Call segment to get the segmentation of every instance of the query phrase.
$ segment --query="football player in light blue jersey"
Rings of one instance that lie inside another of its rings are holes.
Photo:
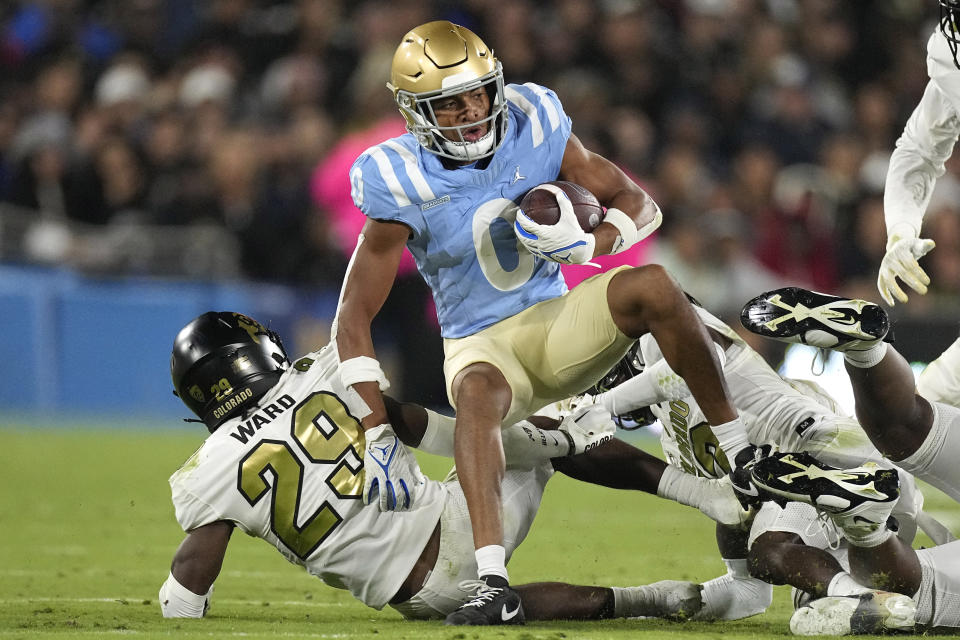
[[[559,270],[560,263],[586,264],[596,255],[618,253],[639,242],[659,226],[662,215],[653,200],[610,161],[586,149],[577,138],[556,94],[535,84],[504,85],[502,67],[488,47],[472,31],[445,21],[434,21],[407,32],[394,55],[389,86],[407,123],[408,133],[367,149],[350,170],[354,202],[368,217],[347,272],[333,331],[342,363],[342,382],[360,395],[371,410],[361,418],[369,442],[393,434],[380,393],[388,384],[376,358],[369,326],[391,290],[404,245],[410,249],[434,294],[444,340],[444,370],[449,401],[456,410],[455,461],[471,517],[480,580],[475,596],[447,618],[448,624],[522,624],[523,615],[501,616],[501,611],[516,611],[519,596],[509,586],[504,561],[500,482],[505,468],[500,426],[588,388],[621,358],[635,338],[651,331],[673,370],[685,379],[731,461],[751,457],[746,433],[727,392],[708,333],[678,285],[657,265],[618,269],[591,278],[568,292]],[[569,201],[558,200],[562,216],[556,225],[539,225],[519,211],[515,203],[532,187],[560,178],[590,190],[607,209],[603,222],[589,234],[579,227]]]

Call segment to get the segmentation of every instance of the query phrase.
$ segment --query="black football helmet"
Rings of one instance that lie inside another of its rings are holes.
[[[635,341],[621,360],[616,363],[588,392],[593,395],[608,391],[643,372],[645,366],[640,349],[639,341]],[[657,420],[649,407],[644,407],[628,413],[614,416],[614,421],[620,429],[633,430],[648,426]]]
[[[170,365],[174,392],[212,433],[224,422],[255,403],[276,383],[290,362],[279,336],[253,319],[240,313],[211,311],[199,316],[182,329],[175,338]]]
[[[939,27],[946,40],[953,57],[955,65],[960,70],[960,59],[958,59],[958,47],[960,47],[960,0],[939,0],[940,14]]]

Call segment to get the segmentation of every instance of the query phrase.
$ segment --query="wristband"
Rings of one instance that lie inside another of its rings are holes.
[[[161,588],[159,595],[163,618],[200,618],[204,616],[208,607],[209,599],[212,589],[208,590],[207,594],[199,595],[194,593],[179,583],[171,572]]]
[[[620,238],[614,241],[613,249],[609,252],[612,256],[627,250],[648,236],[659,227],[662,221],[662,213],[656,203],[651,202],[656,209],[655,218],[642,227],[638,229],[634,220],[624,212],[614,207],[607,208],[603,222],[608,222],[617,228]]]
[[[340,367],[340,372],[341,380],[344,386],[349,387],[360,382],[377,382],[381,391],[386,390],[391,386],[382,370],[378,361],[374,358],[366,356],[358,356],[341,362]]]
[[[910,222],[898,222],[889,228],[887,233],[888,237],[886,248],[889,251],[896,242],[905,238],[909,238],[914,239],[919,238],[919,233]]]

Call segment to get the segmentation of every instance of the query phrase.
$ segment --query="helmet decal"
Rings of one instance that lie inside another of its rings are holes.
[[[502,68],[490,49],[470,29],[445,21],[434,21],[417,27],[406,34],[395,53],[391,69],[391,80],[388,84],[409,131],[426,151],[454,160],[472,162],[492,155],[504,140],[508,121]],[[433,107],[437,99],[454,97],[483,88],[489,100],[487,112],[477,120],[441,126]],[[486,128],[485,134],[476,140],[467,139],[467,131],[478,127]]]
[[[175,393],[193,413],[213,431],[228,419],[253,407],[266,392],[276,384],[289,363],[288,358],[279,336],[255,320],[242,314],[229,312],[208,312],[195,319],[181,330],[174,341],[170,364]]]

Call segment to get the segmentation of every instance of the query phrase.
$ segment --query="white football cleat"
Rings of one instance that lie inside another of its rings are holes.
[[[820,635],[874,635],[892,631],[913,631],[916,623],[916,602],[908,596],[884,591],[872,591],[854,596],[830,596],[814,600],[796,610],[790,620],[790,629],[793,634],[809,636]]]

